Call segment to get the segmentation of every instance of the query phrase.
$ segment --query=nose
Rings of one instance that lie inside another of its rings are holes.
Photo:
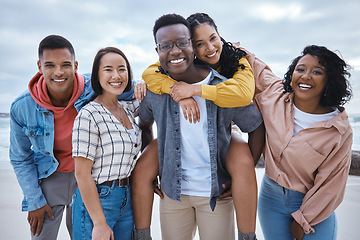
[[[170,53],[175,54],[177,54],[181,52],[182,51],[175,43],[173,47],[170,51]]]
[[[207,42],[205,46],[207,51],[211,51],[215,48],[214,47],[212,44],[208,43]]]
[[[306,71],[306,73],[305,71],[301,77],[305,79],[310,78],[310,72]]]
[[[55,69],[54,75],[55,74],[57,76],[61,76],[64,72],[61,67],[62,66],[57,66]]]
[[[113,77],[113,79],[117,79],[120,78],[120,75],[118,71],[113,71],[112,79]]]

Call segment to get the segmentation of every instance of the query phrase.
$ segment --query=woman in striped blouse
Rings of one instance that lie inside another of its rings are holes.
[[[78,188],[74,196],[73,215],[73,233],[74,239],[131,239],[131,234],[134,224],[130,190],[129,178],[135,165],[141,145],[141,137],[140,130],[135,121],[138,111],[139,101],[118,101],[118,95],[131,89],[132,74],[128,60],[121,50],[112,47],[108,47],[98,51],[94,60],[91,79],[93,90],[99,95],[81,110],[75,120],[73,129],[72,152],[75,162],[75,174],[78,184]]]

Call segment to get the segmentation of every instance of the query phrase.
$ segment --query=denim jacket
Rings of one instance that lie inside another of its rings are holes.
[[[179,105],[168,94],[158,95],[149,91],[141,103],[139,115],[142,120],[149,122],[155,121],[157,126],[157,131],[159,158],[159,173],[162,188],[168,197],[175,200],[181,201],[181,180],[182,176],[181,159],[181,149],[180,140],[181,136],[180,129],[180,118]],[[222,185],[231,179],[225,168],[224,161],[226,155],[229,147],[231,134],[231,123],[233,120],[243,132],[253,132],[262,122],[262,118],[260,113],[253,103],[245,107],[231,108],[222,108],[215,105],[212,101],[206,100],[207,120],[209,125],[208,130],[208,140],[210,152],[211,176],[211,186],[210,205],[213,211],[215,207],[216,199],[223,191]],[[228,80],[219,74],[213,69],[209,69],[212,73],[209,85],[215,85],[220,82]]]
[[[30,95],[29,90],[27,90],[14,100],[10,109],[10,142],[9,157],[18,181],[24,195],[22,206],[22,211],[32,211],[41,208],[47,203],[39,184],[41,179],[46,178],[56,171],[59,164],[53,153],[54,137],[54,118],[53,113],[37,104]],[[83,92],[74,105],[77,111],[78,111],[85,105],[96,97],[91,87],[90,74],[84,75],[85,83]],[[122,94],[120,98],[125,100],[132,99],[133,90]]]

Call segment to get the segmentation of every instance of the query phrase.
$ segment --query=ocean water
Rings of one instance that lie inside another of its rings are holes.
[[[11,169],[11,166],[9,162],[9,153],[8,155],[9,147],[9,133],[10,135],[9,117],[0,117],[0,169]],[[360,114],[349,114],[349,119],[354,133],[353,136],[353,144],[352,149],[355,150],[360,151]]]

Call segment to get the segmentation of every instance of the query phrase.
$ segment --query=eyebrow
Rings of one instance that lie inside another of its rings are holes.
[[[324,71],[326,70],[324,68],[319,66],[315,66],[315,68],[318,68]],[[305,64],[298,64],[300,65],[296,65],[299,66],[305,66]]]
[[[216,33],[212,33],[209,38],[213,37]],[[196,41],[195,42],[195,43],[203,41],[204,40],[198,40]]]
[[[111,68],[114,66],[110,65],[104,65],[103,68]],[[124,65],[120,65],[117,67],[122,67],[126,68],[126,66]]]
[[[44,62],[44,64],[53,64],[55,63],[51,61],[48,61]],[[70,64],[73,62],[69,61],[64,61],[63,64],[66,63],[66,64]]]

